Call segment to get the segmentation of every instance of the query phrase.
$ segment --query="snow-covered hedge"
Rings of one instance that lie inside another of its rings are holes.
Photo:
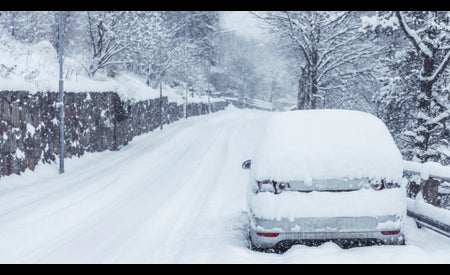
[[[158,98],[139,101],[124,101],[117,93],[111,92],[80,92],[76,93],[66,93],[65,98],[66,105],[65,122],[66,128],[65,135],[66,157],[80,156],[87,152],[99,152],[107,150],[118,150],[121,146],[125,145],[135,136],[151,131],[159,126],[160,112],[160,102]],[[27,169],[33,169],[40,162],[54,162],[59,151],[59,143],[58,110],[56,106],[58,94],[54,92],[40,92],[30,93],[22,91],[1,91],[0,96],[0,176],[8,175],[21,172]],[[183,106],[176,103],[169,103],[166,96],[162,98],[164,123],[170,123],[178,120],[184,116]],[[208,105],[204,103],[189,103],[187,109],[187,116],[194,116],[209,113]],[[226,107],[226,102],[212,102],[211,107],[211,112],[222,110]]]

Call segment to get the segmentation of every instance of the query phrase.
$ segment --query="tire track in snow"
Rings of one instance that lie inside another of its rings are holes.
[[[187,132],[192,131],[192,125],[177,132],[177,128],[173,127],[162,132],[156,132],[154,143],[137,143],[132,141],[128,147],[124,147],[121,151],[116,152],[94,153],[93,161],[97,165],[80,167],[80,169],[68,167],[65,174],[56,177],[45,177],[47,182],[43,182],[42,177],[28,177],[29,185],[17,190],[8,190],[8,192],[0,192],[0,200],[3,202],[0,205],[0,217],[4,217],[9,213],[17,215],[16,211],[20,211],[22,207],[27,208],[25,212],[41,204],[46,201],[51,201],[55,198],[58,198],[67,193],[77,191],[86,192],[81,188],[91,188],[96,183],[91,179],[99,174],[104,175],[105,171],[111,170],[111,167],[120,167],[121,163],[129,162],[128,154],[123,154],[123,152],[132,150],[136,155],[144,151],[148,151],[180,136],[181,132]],[[110,155],[109,161],[102,161],[105,157],[105,153]],[[71,159],[68,159],[66,163],[70,163]],[[95,162],[96,158],[100,160]]]
[[[6,224],[13,228],[14,232],[2,230],[4,234],[0,234],[0,245],[9,243],[20,242],[21,235],[30,235],[29,231],[33,229],[35,238],[30,239],[15,250],[0,252],[0,259],[21,259],[26,261],[34,259],[36,255],[45,255],[47,251],[57,250],[58,246],[70,239],[74,239],[79,232],[87,229],[109,211],[113,200],[116,199],[126,205],[126,199],[131,199],[126,190],[139,188],[143,181],[126,179],[122,178],[126,174],[120,166],[129,162],[127,158],[128,154],[117,152],[118,158],[100,169],[101,173],[97,170],[88,168],[91,173],[80,177],[74,177],[68,173],[66,174],[70,183],[67,189],[59,188],[50,195],[45,192],[45,196],[40,197],[21,208],[0,217],[0,224]],[[135,155],[139,152],[137,160],[145,161],[147,150],[151,156],[155,154],[161,155],[160,161],[170,160],[170,155],[166,152],[171,150],[178,151],[177,147],[183,146],[182,136],[195,136],[196,124],[191,123],[180,129],[174,128],[169,133],[162,132],[161,137],[150,143],[141,142],[129,150]],[[106,170],[110,170],[116,173],[109,177],[112,183],[104,179]],[[160,166],[160,162],[156,162],[149,165],[156,169]],[[76,213],[87,209],[89,209],[88,213]],[[53,184],[59,184],[57,177]],[[148,179],[148,176],[144,176],[143,180]],[[124,191],[125,195],[119,194]],[[126,196],[125,200],[120,198]],[[119,207],[119,203],[114,203]]]
[[[248,178],[248,171],[242,170],[241,165],[242,161],[251,158],[255,145],[255,141],[263,128],[264,117],[260,115],[256,118],[233,124],[224,143],[220,156],[224,156],[222,159],[222,166],[215,173],[215,179],[207,199],[201,212],[197,217],[196,222],[188,234],[189,238],[183,241],[183,245],[172,262],[177,263],[200,263],[213,262],[217,259],[220,259],[223,251],[223,247],[227,247],[231,244],[235,245],[240,248],[247,250],[245,227],[247,223],[245,214],[246,206],[245,200]],[[252,125],[250,132],[249,125]],[[261,127],[254,127],[257,125]]]
[[[169,198],[161,205],[149,220],[129,243],[124,251],[135,251],[124,255],[117,255],[114,261],[125,262],[149,262],[166,263],[171,262],[193,224],[202,208],[212,186],[209,178],[213,176],[216,168],[211,169],[211,163],[217,166],[217,162],[210,162],[220,148],[220,143],[227,134],[227,129],[210,129],[217,132],[212,135],[210,132],[209,143],[202,142],[198,142],[198,146],[207,150],[198,156],[199,162],[192,174],[187,174],[181,178],[182,186],[171,194]],[[191,161],[189,157],[183,161]]]
[[[181,144],[184,152],[183,157],[179,158],[175,157],[177,163],[173,164],[174,154],[180,154],[180,147],[171,153],[165,154],[165,158],[157,162],[154,168],[132,177],[131,181],[135,183],[114,205],[110,205],[103,213],[97,213],[94,218],[82,222],[81,227],[74,228],[72,237],[68,239],[68,231],[63,236],[51,246],[47,246],[45,250],[36,251],[33,255],[47,255],[39,258],[45,262],[49,260],[58,262],[63,259],[70,259],[70,262],[100,262],[107,261],[103,255],[108,254],[108,251],[116,251],[120,254],[131,255],[129,250],[121,250],[120,246],[137,231],[141,229],[146,216],[155,216],[150,210],[154,211],[165,204],[171,207],[174,201],[170,198],[181,191],[175,188],[176,192],[162,193],[156,198],[158,202],[151,202],[144,196],[153,196],[155,191],[151,184],[145,183],[150,179],[155,182],[165,182],[170,184],[175,181],[181,184],[182,177],[174,177],[169,168],[177,170],[184,166],[195,168],[195,163],[192,163],[192,155],[201,154],[202,150],[210,150],[211,146],[207,146],[216,140],[216,136],[210,134],[200,137],[193,133],[206,127],[200,124],[184,134],[170,142],[166,142],[158,149],[159,153],[152,152],[143,158],[155,159],[152,155],[160,155],[166,152],[168,148],[174,149],[174,145]],[[97,244],[85,253],[69,258],[73,251],[79,251],[93,242]],[[125,224],[118,227],[109,232],[105,228],[109,225],[113,226],[122,217]],[[183,197],[192,192],[188,189],[184,188]],[[213,128],[209,127],[206,132],[214,133]],[[104,239],[97,239],[101,234],[106,235]],[[27,261],[36,261],[31,256]],[[141,209],[151,209],[145,212]],[[182,140],[187,136],[189,140]],[[77,232],[83,232],[80,236]],[[135,258],[140,258],[137,254]]]

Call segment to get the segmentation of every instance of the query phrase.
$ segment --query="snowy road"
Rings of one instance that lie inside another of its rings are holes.
[[[450,240],[427,229],[417,229],[412,220],[408,218],[406,233],[407,245],[357,248],[344,250],[331,243],[316,247],[295,246],[283,255],[259,253],[247,250],[245,236],[246,220],[244,212],[246,208],[245,196],[248,172],[241,169],[241,162],[250,157],[268,113],[256,111],[231,109],[208,116],[190,118],[165,127],[164,131],[157,131],[136,138],[119,152],[108,152],[84,155],[81,159],[66,160],[66,173],[62,175],[57,174],[57,165],[42,165],[32,172],[0,179],[0,263],[324,263],[450,263]]]

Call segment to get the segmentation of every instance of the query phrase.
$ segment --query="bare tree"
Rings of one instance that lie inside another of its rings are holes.
[[[420,60],[420,68],[418,78],[420,93],[418,96],[418,102],[417,127],[415,131],[409,131],[410,135],[414,139],[416,148],[420,150],[414,156],[422,161],[426,161],[430,159],[438,160],[440,155],[439,148],[436,143],[441,144],[441,141],[432,141],[433,135],[435,139],[450,138],[446,124],[450,119],[450,98],[443,96],[436,86],[440,86],[439,82],[444,75],[450,61],[450,13],[446,12],[406,12],[396,11],[395,15],[397,19],[401,30],[413,46]]]
[[[370,82],[375,80],[372,72],[373,66],[367,61],[379,51],[373,44],[367,43],[364,39],[365,33],[360,31],[359,15],[351,12],[335,12],[305,11],[299,12],[283,11],[281,12],[274,12],[252,13],[264,21],[270,30],[279,37],[286,54],[295,60],[299,66],[298,73],[298,87],[299,85],[297,104],[298,109],[314,109],[320,106],[329,106],[334,93],[347,93],[356,82],[361,81]]]
[[[109,65],[120,64],[129,61],[113,61],[113,58],[129,46],[119,39],[116,33],[116,29],[120,23],[120,12],[94,12],[87,12],[88,28],[92,53],[91,65],[90,63],[88,73],[91,77],[99,70]]]

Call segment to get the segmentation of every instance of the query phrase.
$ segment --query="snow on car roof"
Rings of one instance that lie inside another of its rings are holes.
[[[402,157],[387,128],[381,120],[370,114],[358,111],[342,110],[300,110],[273,114],[268,121],[267,126],[261,138],[253,159],[251,168],[253,177],[259,180],[264,180],[268,179],[282,181],[302,180],[309,183],[314,179],[347,178],[373,178],[400,181],[402,177],[403,166]]]

